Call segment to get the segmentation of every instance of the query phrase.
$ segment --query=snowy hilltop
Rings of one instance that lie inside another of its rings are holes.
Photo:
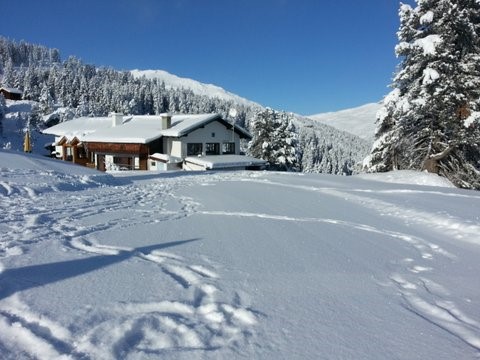
[[[480,352],[479,281],[480,231],[480,197],[474,192],[454,188],[444,179],[432,174],[402,172],[345,177],[328,175],[267,172],[167,173],[124,172],[111,175],[41,157],[0,150],[0,210],[2,214],[0,248],[0,352],[4,359],[30,358],[41,359],[203,359],[207,358],[306,359],[429,359],[476,358]]]
[[[144,77],[148,79],[155,79],[164,82],[166,87],[172,89],[188,89],[192,91],[197,95],[217,98],[226,101],[232,101],[235,103],[241,104],[252,107],[261,107],[261,105],[232,93],[216,85],[203,83],[189,78],[178,77],[163,70],[140,70],[136,69],[129,72],[136,78]]]
[[[380,103],[369,103],[371,104],[366,104],[359,107],[333,112],[324,113],[307,116],[310,118],[344,131],[348,132],[372,143],[374,138],[376,126],[376,114],[381,107]]]

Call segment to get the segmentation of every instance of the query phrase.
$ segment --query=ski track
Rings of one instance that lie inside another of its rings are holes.
[[[41,314],[36,313],[20,300],[19,293],[0,300],[0,344],[12,354],[12,358],[24,356],[41,359],[74,359],[97,358],[106,359],[129,358],[140,358],[146,354],[168,354],[174,351],[214,350],[229,347],[239,352],[250,343],[260,315],[241,301],[242,296],[235,292],[230,302],[224,302],[229,295],[221,291],[221,276],[207,264],[196,264],[185,258],[169,252],[156,250],[147,253],[130,248],[98,244],[96,234],[106,230],[123,229],[134,226],[180,219],[197,212],[200,205],[188,197],[175,195],[173,189],[190,185],[191,181],[186,177],[172,180],[164,179],[139,185],[105,186],[99,192],[85,179],[87,185],[84,191],[64,192],[53,185],[45,186],[50,191],[38,193],[27,186],[16,187],[5,181],[0,183],[0,195],[3,214],[0,220],[0,229],[4,231],[0,244],[0,259],[26,253],[32,245],[42,241],[57,241],[71,251],[77,251],[87,254],[118,256],[130,251],[133,257],[150,263],[152,267],[176,284],[182,296],[177,299],[159,299],[155,302],[145,303],[121,303],[109,304],[102,308],[85,308],[82,314],[67,328]],[[107,213],[109,221],[102,223],[93,223],[96,215]],[[205,176],[204,185],[229,176]],[[177,211],[165,211],[167,203],[176,203]],[[4,270],[0,261],[0,273]]]

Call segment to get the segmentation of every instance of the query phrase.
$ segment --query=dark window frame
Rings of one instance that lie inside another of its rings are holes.
[[[235,142],[224,142],[222,148],[222,153],[225,154],[235,154]]]
[[[205,150],[206,155],[220,155],[220,143],[206,143]]]
[[[187,156],[195,156],[202,155],[203,151],[203,143],[187,143]]]

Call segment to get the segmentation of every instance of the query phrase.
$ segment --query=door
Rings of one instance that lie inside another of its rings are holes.
[[[97,154],[97,169],[101,171],[106,171],[105,160],[105,155],[103,154]]]

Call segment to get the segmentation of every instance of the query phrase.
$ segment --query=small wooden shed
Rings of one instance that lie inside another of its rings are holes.
[[[6,98],[4,99],[13,100],[22,100],[22,96],[23,94],[21,90],[15,88],[1,87],[0,88],[0,93]]]

